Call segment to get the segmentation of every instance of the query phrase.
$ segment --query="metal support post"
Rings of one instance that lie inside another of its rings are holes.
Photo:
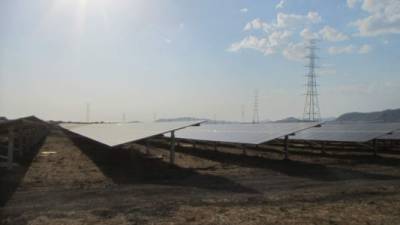
[[[322,142],[321,149],[321,154],[325,155],[326,153],[325,149],[326,147],[326,142]]]
[[[241,145],[242,151],[243,156],[244,155],[247,155],[247,153],[245,145]]]
[[[176,142],[175,137],[175,131],[171,131],[171,139],[170,154],[170,163],[173,164],[175,163],[175,140]]]
[[[149,140],[146,140],[146,141],[145,145],[146,143],[145,150],[147,155],[151,154],[150,153],[150,145]]]
[[[287,155],[289,155],[288,150],[288,141],[289,137],[287,134],[284,138],[284,160],[289,160],[289,156]]]
[[[12,169],[13,163],[14,147],[14,130],[13,128],[9,128],[8,141],[8,150],[7,167],[8,169]]]
[[[377,142],[375,138],[372,142],[373,146],[373,152],[374,156],[377,156]]]
[[[30,152],[32,149],[32,130],[30,127],[28,130],[28,151]]]
[[[18,149],[18,153],[19,157],[23,157],[23,148],[22,137],[21,130],[19,129],[15,131],[15,146],[14,146],[17,151]]]

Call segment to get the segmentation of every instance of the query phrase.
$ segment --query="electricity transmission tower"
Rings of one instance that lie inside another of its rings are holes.
[[[317,57],[315,52],[317,48],[316,45],[316,39],[309,40],[309,44],[306,48],[309,52],[306,57],[308,60],[308,64],[305,66],[308,68],[308,72],[306,76],[307,79],[306,84],[306,90],[305,97],[306,95],[303,117],[303,121],[320,121],[321,119],[319,104],[318,97],[316,77],[315,69],[316,67],[316,61]]]
[[[245,121],[245,105],[242,104],[241,107],[241,122],[244,123]]]
[[[254,124],[259,123],[259,111],[258,94],[258,90],[255,90],[254,103],[253,114],[253,118],[252,123]]]

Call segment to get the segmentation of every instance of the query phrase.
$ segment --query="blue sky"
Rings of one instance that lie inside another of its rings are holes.
[[[278,119],[289,116],[301,117],[303,112],[305,75],[304,46],[308,39],[317,37],[320,57],[318,74],[321,113],[323,117],[337,116],[342,113],[352,111],[370,111],[400,107],[400,15],[400,2],[396,0],[337,0],[333,1],[311,0],[271,1],[153,0],[118,1],[106,0],[3,0],[0,4],[0,114],[11,118],[33,114],[46,119],[85,120],[85,103],[90,102],[92,120],[121,120],[123,112],[128,120],[152,120],[155,114],[157,118],[185,116],[204,117],[231,120],[241,120],[241,107],[244,106],[246,120],[251,120],[255,88],[259,91],[260,119]]]

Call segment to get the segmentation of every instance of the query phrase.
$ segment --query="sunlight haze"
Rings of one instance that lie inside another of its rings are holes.
[[[259,90],[259,119],[280,119],[291,116],[302,117],[304,103],[306,63],[304,57],[304,44],[308,38],[317,38],[319,99],[322,117],[330,117],[353,111],[374,111],[400,107],[400,62],[400,25],[398,1],[332,1],[312,0],[276,1],[241,1],[133,0],[40,0],[36,1],[20,0],[5,0],[0,2],[0,115],[14,118],[33,114],[43,119],[85,121],[86,104],[90,102],[91,120],[119,121],[124,113],[127,120],[149,121],[158,118],[168,118],[186,116],[240,121],[243,105],[246,121],[250,121],[253,113],[254,90]]]

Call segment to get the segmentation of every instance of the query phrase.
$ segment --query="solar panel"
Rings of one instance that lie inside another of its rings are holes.
[[[76,128],[82,126],[86,126],[90,124],[87,123],[62,123],[59,125],[63,128],[68,130]]]
[[[24,117],[16,119],[9,120],[3,121],[0,122],[0,131],[2,131],[6,130],[10,127],[32,126],[45,126],[49,125],[44,121],[34,116],[27,116],[29,117]]]
[[[321,141],[328,141],[351,142],[366,142],[374,139],[389,133],[397,129],[400,129],[400,123],[343,123],[332,122],[328,123],[324,123],[321,127],[309,129],[298,133],[290,139],[300,140]]]
[[[112,147],[148,138],[154,136],[159,135],[176,130],[182,129],[187,127],[200,124],[203,121],[193,121],[189,122],[162,122],[140,123],[108,123],[92,124],[80,126],[73,126],[62,124],[60,126],[67,130],[106,145]]]
[[[394,133],[383,136],[378,138],[380,140],[400,140],[400,131],[396,132],[394,132]]]
[[[303,123],[274,123],[252,124],[204,124],[198,127],[190,127],[186,129],[177,131],[175,134],[176,138],[204,141],[208,141],[243,144],[261,144],[272,140],[281,137],[306,129],[316,126],[320,123],[301,122]]]

